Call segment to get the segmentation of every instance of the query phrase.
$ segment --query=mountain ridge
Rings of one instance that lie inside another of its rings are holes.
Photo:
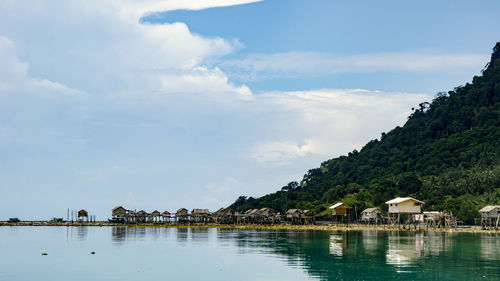
[[[269,207],[283,212],[290,208],[310,209],[318,213],[324,212],[329,205],[338,201],[342,201],[354,206],[358,212],[367,207],[377,207],[386,208],[384,202],[395,196],[413,196],[425,201],[428,209],[434,208],[445,209],[453,212],[466,223],[473,223],[478,216],[477,210],[484,204],[500,203],[500,156],[498,152],[500,136],[500,41],[493,48],[490,62],[483,68],[481,76],[475,76],[472,81],[451,91],[438,93],[431,102],[421,102],[412,112],[403,126],[399,126],[369,142],[360,151],[354,150],[346,155],[324,161],[319,167],[309,170],[300,182],[291,182],[276,192],[257,198],[240,196],[230,207],[239,211],[251,208]]]

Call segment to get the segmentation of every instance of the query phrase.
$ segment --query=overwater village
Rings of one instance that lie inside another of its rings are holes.
[[[329,207],[329,213],[315,214],[310,210],[290,209],[283,214],[267,207],[256,209],[249,209],[243,212],[235,211],[229,208],[222,208],[212,213],[207,209],[194,209],[190,211],[185,208],[181,208],[174,212],[156,210],[149,212],[142,210],[129,210],[122,206],[112,208],[110,217],[107,222],[95,222],[95,216],[89,215],[88,211],[82,209],[75,213],[70,222],[69,211],[67,222],[62,218],[53,218],[48,222],[43,222],[43,224],[85,225],[99,223],[99,225],[154,225],[158,226],[165,225],[240,225],[331,225],[338,227],[347,227],[358,225],[405,230],[436,229],[451,229],[473,227],[461,225],[460,219],[445,210],[441,211],[421,211],[425,202],[409,197],[398,197],[386,202],[388,209],[387,213],[376,207],[363,209],[359,218],[350,205],[340,202]],[[484,230],[498,230],[500,225],[500,206],[484,206],[480,211],[480,219],[476,221],[476,226]],[[10,220],[1,224],[23,224],[18,218],[11,218]],[[27,225],[38,225],[35,221]]]

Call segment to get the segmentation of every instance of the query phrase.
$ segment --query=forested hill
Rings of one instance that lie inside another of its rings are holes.
[[[244,210],[250,208],[269,207],[282,212],[290,208],[311,209],[318,213],[323,212],[330,204],[342,201],[355,207],[358,213],[366,207],[377,206],[385,209],[385,201],[397,196],[412,196],[424,201],[426,210],[432,208],[451,211],[467,223],[472,223],[478,215],[478,209],[487,203],[500,203],[500,158],[499,154],[500,126],[500,43],[496,43],[490,62],[486,65],[481,76],[474,77],[472,82],[445,93],[438,93],[431,103],[423,102],[414,109],[404,126],[395,128],[387,133],[382,133],[380,140],[376,139],[369,142],[359,152],[355,150],[346,155],[323,162],[319,168],[312,169],[307,172],[300,183],[292,182],[285,186],[280,191],[258,198],[240,196],[231,206],[234,210]]]

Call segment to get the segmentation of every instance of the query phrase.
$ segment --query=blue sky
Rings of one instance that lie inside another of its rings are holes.
[[[66,214],[66,209],[85,209],[105,220],[113,206],[120,205],[130,209],[163,210],[174,211],[180,207],[217,209],[230,203],[240,195],[259,196],[276,190],[328,159],[362,147],[365,143],[405,121],[411,107],[435,95],[470,81],[488,61],[492,47],[500,37],[500,4],[496,1],[415,1],[322,1],[182,0],[58,1],[32,0],[29,9],[18,1],[0,1],[0,109],[0,191],[8,200],[0,206],[0,219],[16,216],[26,219],[45,219]]]

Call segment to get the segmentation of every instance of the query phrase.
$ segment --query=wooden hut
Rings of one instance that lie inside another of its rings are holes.
[[[166,211],[165,211],[161,213],[161,215],[163,222],[170,222],[171,214],[170,212]]]
[[[151,222],[160,222],[161,213],[158,210],[155,210],[150,214]]]
[[[245,219],[247,223],[252,223],[257,222],[257,219],[259,211],[258,209],[249,209],[244,213]]]
[[[126,222],[129,223],[137,223],[137,216],[136,212],[132,210],[128,210],[126,216]]]
[[[424,203],[424,202],[418,200],[410,197],[400,198],[402,197],[397,197],[397,198],[390,200],[385,203],[389,205],[389,209],[388,213],[393,214],[417,214],[421,213],[421,208]]]
[[[112,209],[112,217],[125,218],[127,211],[126,209],[121,206],[117,206]]]
[[[265,207],[260,209],[259,209],[257,213],[256,212],[257,217],[257,221],[260,223],[275,223],[276,221],[276,213],[273,209]]]
[[[312,224],[314,220],[314,214],[312,210],[303,210],[303,213],[301,217],[302,217],[305,224]]]
[[[452,228],[457,227],[457,219],[452,214],[445,211],[439,212],[441,211],[425,211],[424,213],[423,211],[424,222],[427,228],[431,227],[436,228]]]
[[[397,198],[387,201],[386,204],[389,205],[389,218],[392,224],[400,223],[401,215],[407,215],[407,224],[414,223],[416,222],[415,218],[417,214],[421,214],[421,208],[424,202],[418,200],[410,197],[406,197],[402,198],[398,196]],[[420,216],[418,216],[418,217],[420,221]]]
[[[497,230],[500,225],[500,206],[496,206],[490,205],[491,206],[486,206],[479,210],[481,214],[481,226],[484,228],[495,227]]]
[[[298,224],[302,223],[302,219],[301,216],[303,215],[303,211],[299,209],[288,209],[286,213],[286,220],[290,223],[294,224]]]
[[[149,214],[145,211],[143,210],[141,210],[137,212],[136,217],[138,223],[145,223],[147,220]]]
[[[178,209],[175,215],[177,222],[187,222],[189,219],[189,214],[188,210],[184,208],[179,208],[181,209]]]
[[[211,214],[209,210],[207,209],[193,209],[191,212],[191,220],[195,222],[209,222],[211,219]]]
[[[350,209],[352,209],[352,207],[348,206],[348,205],[341,202],[340,202],[328,207],[331,209],[333,218],[335,222],[340,223],[344,222],[348,224],[350,219]]]
[[[78,217],[78,221],[84,221],[84,220],[88,221],[88,212],[86,210],[82,209],[78,211],[77,215]]]
[[[382,210],[379,208],[367,208],[361,212],[361,220],[366,223],[376,223],[381,222],[382,218]]]
[[[220,208],[215,214],[216,220],[217,218],[217,223],[226,224],[228,224],[235,223],[236,219],[235,218],[235,213],[232,209],[228,208]]]

